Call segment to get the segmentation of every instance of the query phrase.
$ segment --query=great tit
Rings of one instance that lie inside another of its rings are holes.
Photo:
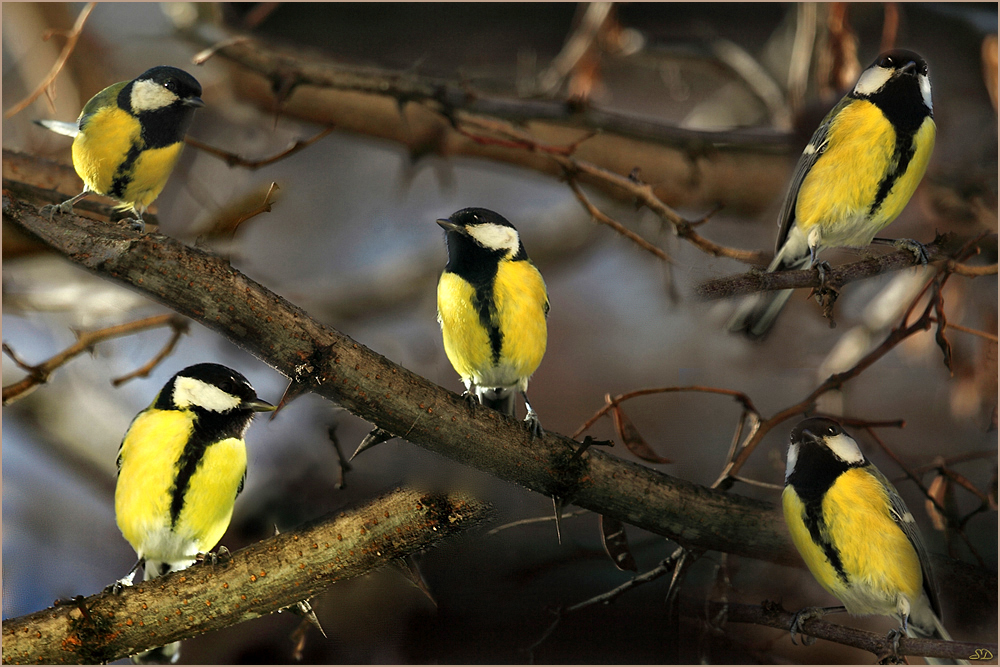
[[[229,525],[236,499],[244,486],[247,459],[244,436],[256,412],[274,410],[274,406],[258,398],[252,386],[242,374],[219,364],[203,363],[184,368],[166,383],[151,405],[135,416],[119,447],[115,507],[118,526],[139,557],[139,562],[119,584],[129,586],[136,570],[143,565],[146,580],[191,566],[199,555],[215,547]],[[140,662],[177,661],[178,642],[135,657]]]
[[[801,618],[844,610],[853,615],[884,615],[898,618],[904,632],[911,637],[951,639],[940,620],[940,609],[928,555],[915,520],[891,482],[864,456],[855,440],[835,421],[825,418],[810,418],[799,423],[791,432],[782,502],[785,519],[794,543],[816,580],[843,604],[843,608],[809,608],[798,615],[792,629],[794,633]]]
[[[515,414],[515,392],[521,392],[528,413],[525,419],[533,435],[542,435],[542,429],[537,415],[528,402],[526,391],[529,379],[538,367],[546,350],[549,303],[543,278],[529,258],[514,226],[498,213],[482,208],[466,208],[436,222],[446,231],[448,261],[439,281],[437,293],[438,319],[441,325],[446,355],[466,386],[466,396],[479,398],[481,403],[511,416]]]
[[[873,237],[901,213],[924,174],[935,144],[936,127],[933,119],[930,81],[926,62],[913,51],[893,50],[882,54],[863,72],[853,90],[828,113],[802,153],[780,213],[775,256],[767,271],[812,268],[821,249],[840,246],[863,247],[875,240],[908,248],[927,262],[921,245],[911,240],[885,241]],[[727,324],[729,330],[760,339],[768,332],[793,290],[782,290],[745,297]]]
[[[43,207],[43,212],[51,217],[55,212],[70,213],[75,203],[91,192],[118,200],[120,209],[134,212],[133,227],[141,232],[144,228],[142,214],[161,192],[181,153],[184,136],[192,121],[196,108],[205,106],[200,97],[202,90],[197,80],[185,71],[173,67],[159,66],[148,70],[132,81],[123,81],[107,87],[88,101],[75,124],[42,119],[35,122],[52,131],[73,137],[72,154],[74,168],[85,185],[80,194],[60,204]]]

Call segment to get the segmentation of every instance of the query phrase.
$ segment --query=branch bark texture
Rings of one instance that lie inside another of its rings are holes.
[[[269,614],[313,597],[337,581],[365,574],[486,521],[492,513],[489,505],[463,492],[444,494],[398,489],[360,508],[353,509],[252,545],[233,554],[231,559],[212,565],[197,565],[125,589],[120,596],[102,593],[3,622],[3,664],[25,664],[103,663],[117,660],[140,651]]]
[[[730,210],[747,212],[763,210],[784,189],[793,157],[792,137],[778,134],[694,131],[591,107],[578,108],[561,101],[518,98],[481,94],[465,83],[404,72],[387,71],[315,59],[251,39],[235,39],[212,51],[232,64],[231,77],[238,94],[267,109],[349,131],[403,143],[415,158],[427,154],[474,156],[514,164],[558,177],[563,175],[561,166],[549,156],[537,151],[475,142],[454,129],[469,117],[492,117],[522,124],[540,144],[572,145],[591,135],[575,149],[573,156],[625,176],[638,169],[643,181],[653,185],[655,194],[671,207],[724,205]],[[630,198],[601,180],[584,176],[580,179],[616,198],[629,202]]]

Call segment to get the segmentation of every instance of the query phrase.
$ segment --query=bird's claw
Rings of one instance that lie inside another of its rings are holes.
[[[816,642],[816,638],[812,636],[804,634],[801,627],[806,621],[824,616],[820,608],[813,607],[808,607],[801,610],[794,615],[790,628],[792,643],[798,645],[796,638],[797,633],[801,638],[801,642],[803,646],[810,646]]]
[[[68,201],[57,204],[44,205],[40,210],[41,215],[47,218],[50,222],[52,222],[56,213],[63,214],[68,214],[73,212],[73,205]]]
[[[898,248],[910,251],[921,265],[928,265],[929,258],[925,245],[915,240],[906,238],[894,240],[893,245]]]
[[[540,421],[535,411],[529,410],[525,418],[524,422],[530,433],[532,438],[540,438],[544,436],[544,431],[541,426]]]
[[[204,565],[214,565],[231,560],[232,556],[228,548],[221,544],[216,552],[199,553],[196,557],[196,561]]]

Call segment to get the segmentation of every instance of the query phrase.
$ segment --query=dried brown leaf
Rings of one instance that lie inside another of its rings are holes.
[[[937,474],[928,489],[928,495],[936,501],[937,505],[941,507],[945,507],[946,499],[950,489],[951,483],[950,479],[946,476],[942,474]],[[947,526],[947,519],[941,513],[929,498],[925,502],[925,508],[935,530],[944,531]]]
[[[611,410],[616,431],[619,437],[628,449],[636,456],[645,461],[660,464],[673,462],[669,459],[660,456],[650,447],[630,420],[624,413],[619,404]]]
[[[602,543],[606,552],[612,560],[617,568],[623,571],[638,572],[638,566],[630,551],[624,524],[616,519],[601,515],[600,522],[602,537]]]

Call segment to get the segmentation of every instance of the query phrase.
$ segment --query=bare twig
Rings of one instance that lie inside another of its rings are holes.
[[[785,408],[771,417],[762,421],[759,428],[748,436],[735,458],[728,464],[712,488],[728,488],[732,483],[726,479],[737,474],[764,436],[777,425],[797,415],[804,414],[813,409],[818,398],[827,392],[838,389],[845,383],[857,376],[908,337],[931,328],[934,320],[931,314],[937,301],[933,298],[926,304],[921,315],[911,324],[907,325],[911,314],[929,290],[938,294],[950,275],[953,262],[942,262],[934,276],[929,279],[922,289],[913,299],[902,317],[900,325],[893,329],[882,343],[862,358],[850,369],[830,376],[799,403]],[[951,259],[961,261],[975,251],[975,247],[982,237],[977,237],[970,240],[955,252]]]
[[[609,401],[572,434],[572,438],[576,439],[595,424],[600,418],[604,416],[616,406],[623,402],[637,397],[662,393],[689,392],[711,393],[729,396],[738,401],[748,411],[754,414],[759,415],[750,398],[742,392],[721,388],[692,385],[680,387],[663,387],[635,390],[616,396]]]
[[[96,6],[96,2],[89,2],[78,16],[71,30],[66,35],[66,43],[48,75],[30,95],[5,112],[4,117],[9,118],[20,112],[34,102],[37,98],[48,90],[62,69],[75,48],[87,19]]]
[[[555,521],[554,515],[546,515],[546,516],[526,518],[507,523],[493,528],[486,532],[486,536],[491,536],[508,529],[538,523],[545,523]],[[560,518],[564,519],[587,514],[594,514],[591,510],[582,509],[563,513]]]
[[[327,136],[334,131],[333,127],[328,127],[309,139],[297,139],[286,149],[270,157],[254,160],[220,149],[204,143],[190,136],[185,137],[185,143],[197,149],[219,158],[226,162],[230,167],[237,166],[252,170],[256,170],[262,167],[272,164],[290,156],[304,149]]]
[[[87,351],[100,342],[168,325],[175,328],[174,322],[179,319],[177,315],[169,313],[93,331],[79,333],[76,343],[38,365],[29,365],[17,359],[8,345],[4,342],[3,349],[20,366],[29,373],[21,380],[3,387],[2,392],[2,404],[7,405],[24,397],[46,382],[54,371],[75,357]]]
[[[642,248],[664,261],[672,262],[671,258],[661,249],[650,243],[637,234],[626,228],[618,222],[606,215],[594,206],[582,191],[573,176],[567,175],[568,184],[578,199],[584,206],[595,220],[614,229],[619,234],[631,240]]]
[[[977,336],[985,339],[994,343],[998,343],[998,336],[984,331],[969,328],[949,322],[947,324],[947,328]]]
[[[173,316],[168,323],[173,330],[171,337],[162,350],[148,362],[134,371],[125,375],[112,380],[112,386],[117,387],[132,379],[139,377],[146,378],[154,368],[174,350],[182,335],[186,334],[189,330],[189,321],[185,318],[178,316]]]

